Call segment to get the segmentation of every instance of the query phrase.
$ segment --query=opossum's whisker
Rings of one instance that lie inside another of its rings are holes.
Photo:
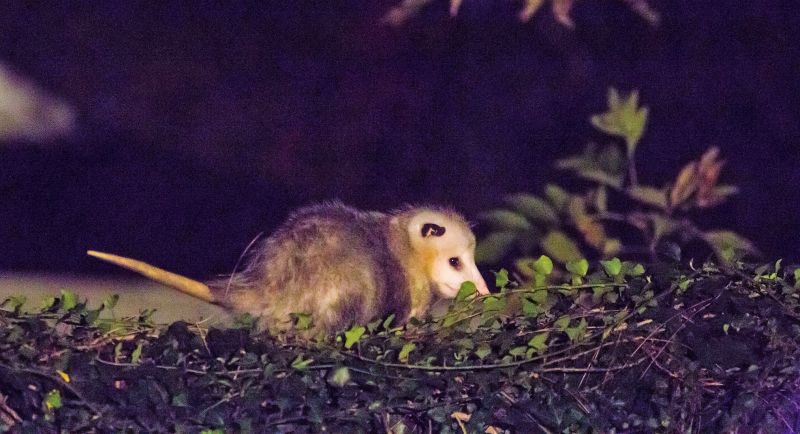
[[[238,268],[250,249],[251,249],[258,239],[263,236],[264,232],[262,231],[255,236],[245,248],[240,255],[231,273],[226,286],[225,291],[226,297],[228,293],[233,281],[233,279]]]

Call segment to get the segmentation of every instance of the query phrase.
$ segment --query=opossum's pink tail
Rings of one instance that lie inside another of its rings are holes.
[[[140,274],[152,280],[207,302],[211,303],[215,303],[213,295],[208,285],[198,281],[164,270],[141,261],[112,254],[90,250],[86,254],[102,260],[122,267]]]

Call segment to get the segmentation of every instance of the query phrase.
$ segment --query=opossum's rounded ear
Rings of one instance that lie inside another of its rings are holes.
[[[431,236],[439,237],[445,234],[446,228],[432,223],[426,223],[422,225],[421,234],[424,239]]]

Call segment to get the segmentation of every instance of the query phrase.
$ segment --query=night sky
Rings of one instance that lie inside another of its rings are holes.
[[[590,114],[604,111],[607,88],[640,89],[642,102],[650,107],[649,127],[637,152],[640,180],[661,186],[710,146],[719,146],[726,163],[721,182],[740,186],[740,195],[697,221],[705,228],[726,227],[752,238],[768,259],[800,260],[800,8],[788,2],[754,0],[743,2],[653,1],[662,21],[654,27],[617,1],[578,1],[572,14],[575,28],[563,27],[545,10],[525,24],[516,19],[520,4],[511,1],[465,0],[457,18],[449,17],[447,1],[434,2],[399,28],[384,25],[380,18],[400,0],[347,2],[285,1],[213,4],[209,2],[0,2],[0,59],[76,106],[79,126],[72,136],[49,143],[6,142],[0,148],[0,270],[71,272],[107,272],[112,268],[84,256],[87,247],[136,257],[197,278],[230,271],[243,248],[260,232],[270,232],[294,207],[335,197],[362,208],[387,210],[407,202],[451,204],[472,217],[499,204],[504,194],[520,191],[540,192],[546,182],[565,176],[552,169],[553,160],[579,152],[589,140],[608,141],[588,124]]]

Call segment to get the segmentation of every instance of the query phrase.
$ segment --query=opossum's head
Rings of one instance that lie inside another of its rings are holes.
[[[452,212],[423,209],[411,217],[407,228],[414,254],[418,256],[425,269],[426,273],[441,297],[448,298],[455,298],[462,284],[467,281],[473,282],[480,294],[488,294],[489,290],[476,265],[474,257],[475,243],[475,237],[465,220],[457,214]]]

